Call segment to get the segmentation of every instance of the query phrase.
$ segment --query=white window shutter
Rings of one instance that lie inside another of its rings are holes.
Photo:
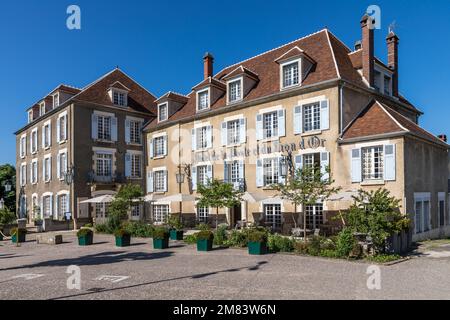
[[[301,129],[303,129],[302,106],[296,106],[294,109],[294,134],[301,134],[303,130]]]
[[[125,175],[126,177],[130,177],[131,175],[131,154],[127,152],[125,155]]]
[[[196,190],[197,188],[197,167],[193,166],[192,169],[191,181],[192,183],[192,190]]]
[[[222,122],[221,125],[221,145],[226,147],[228,138],[227,140],[228,135],[227,134],[227,122]]]
[[[258,187],[262,187],[263,185],[264,178],[263,175],[263,162],[261,159],[257,159],[256,168],[256,186]]]
[[[125,141],[128,145],[131,141],[131,134],[130,130],[131,131],[130,121],[131,120],[127,119],[125,121]]]
[[[66,208],[67,212],[71,212],[70,201],[70,194],[67,194],[66,197]],[[65,217],[66,212],[62,212],[62,213]]]
[[[224,164],[224,181],[225,183],[229,183],[229,163],[225,161]]]
[[[246,143],[246,132],[247,134],[246,125],[246,120],[245,118],[241,118],[239,123],[240,123],[239,129],[240,139],[240,143]]]
[[[350,150],[351,168],[351,181],[354,182],[361,182],[362,178],[361,157],[361,149],[357,148]]]
[[[57,119],[56,130],[57,128],[56,140],[58,144],[60,141],[60,129],[61,117],[58,117]]]
[[[48,143],[49,141],[49,146],[51,146],[52,142],[52,129],[51,122],[48,127],[49,129],[49,139]]]
[[[286,177],[283,177],[281,174],[282,170],[282,166],[285,164],[282,164],[282,157],[279,157],[278,160],[278,164],[277,164],[279,168],[278,181],[279,184],[284,184],[285,182]],[[286,170],[287,172],[287,167]]]
[[[97,140],[98,138],[98,116],[96,114],[92,114],[91,121],[91,126],[92,132],[91,130],[92,135],[92,139]]]
[[[154,139],[149,139],[149,154],[150,158],[153,158],[154,156]]]
[[[263,138],[263,123],[262,114],[257,114],[256,119],[256,140],[262,140]]]
[[[68,138],[68,115],[65,115],[64,118],[64,140],[67,140]]]
[[[45,174],[46,172],[46,160],[44,157],[43,161],[42,166],[43,171],[42,169],[42,179],[45,183],[46,176]]]
[[[285,124],[285,111],[283,108],[282,110],[278,110],[278,135],[279,137],[283,137],[286,135]]]
[[[245,161],[241,160],[239,162],[239,179],[244,179],[245,177],[245,173],[244,169],[245,170],[244,162]]]
[[[212,146],[212,126],[207,126],[206,132],[207,142],[207,148],[211,148]]]
[[[46,132],[45,127],[44,125],[42,128],[42,142],[41,140],[42,145],[42,149],[46,148],[45,147],[45,130]]]
[[[53,195],[48,196],[50,197],[49,206],[50,210],[49,211],[49,217],[52,217],[53,215]]]
[[[148,171],[147,174],[147,193],[152,193],[153,191],[153,173],[152,171]]]
[[[324,100],[320,102],[320,124],[321,130],[325,130],[329,129],[329,102],[328,100]]]
[[[396,155],[395,144],[389,144],[384,146],[384,180],[388,181],[392,181],[396,180]]]
[[[112,117],[111,120],[111,140],[114,141],[118,141],[118,122],[116,117]]]
[[[329,166],[330,162],[330,153],[328,152],[321,152],[320,155],[320,164],[322,177],[322,181],[329,181],[330,177],[329,173],[327,171],[327,167]]]
[[[168,172],[166,169],[164,172],[164,192],[167,192],[168,190]]]
[[[207,165],[207,178],[208,180],[212,180],[213,176],[213,166],[211,165]]]
[[[59,179],[61,178],[60,171],[61,167],[60,169],[60,162],[61,154],[58,153],[57,158],[57,178]]]
[[[50,157],[49,160],[49,180],[53,179],[52,178],[52,157]]]
[[[197,148],[196,141],[197,143],[196,134],[196,130],[194,127],[191,131],[191,139],[192,147],[192,151],[195,151]]]
[[[167,135],[162,139],[164,139],[163,144],[164,152],[164,156],[167,156],[168,152],[168,139]]]
[[[295,169],[296,171],[303,168],[303,164],[302,159],[303,161],[303,156],[301,155],[296,155],[295,158]]]

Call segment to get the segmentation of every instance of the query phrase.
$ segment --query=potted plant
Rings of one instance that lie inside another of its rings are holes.
[[[169,231],[164,227],[159,227],[155,229],[153,233],[153,245],[154,249],[165,249],[169,247]]]
[[[251,230],[248,234],[248,253],[252,255],[259,255],[266,254],[267,252],[267,233],[263,231],[259,230]]]
[[[209,230],[202,230],[196,234],[197,242],[197,251],[208,251],[212,250],[212,248],[214,236],[213,232]]]
[[[183,225],[180,218],[178,216],[174,215],[172,215],[169,220],[170,232],[170,239],[173,240],[183,240]]]
[[[83,246],[92,245],[93,241],[93,231],[90,229],[86,228],[82,228],[77,232],[78,242],[80,246]]]
[[[17,228],[12,228],[10,232],[12,238],[12,242],[14,243],[18,243],[25,242],[26,240],[26,235],[27,231],[28,230],[19,228],[15,227]]]
[[[122,228],[120,228],[114,232],[116,246],[121,247],[130,246],[130,243],[131,237],[130,233]]]

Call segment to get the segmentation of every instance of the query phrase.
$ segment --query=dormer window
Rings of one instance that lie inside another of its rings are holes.
[[[33,117],[33,110],[29,110],[28,113],[28,123],[30,123],[34,120]]]
[[[204,110],[209,109],[210,105],[209,89],[206,89],[199,92],[197,92],[197,111],[201,111]]]
[[[282,88],[288,88],[294,86],[299,85],[300,81],[300,76],[299,78],[300,70],[300,60],[296,60],[296,61],[287,62],[283,64],[281,64],[281,73]]]
[[[159,122],[164,121],[168,119],[168,103],[164,103],[159,105],[158,106],[158,120]]]
[[[39,115],[41,116],[45,115],[46,110],[45,109],[45,102],[41,102],[39,105]]]
[[[53,95],[53,108],[54,108],[58,107],[60,103],[59,98],[59,93],[57,93]]]
[[[236,102],[242,100],[243,96],[242,91],[242,78],[241,78],[228,82],[228,91],[227,89],[228,95],[228,103],[231,103]]]
[[[113,104],[116,105],[121,106],[125,106],[126,104],[126,93],[122,92],[121,92],[114,90],[113,93]]]
[[[391,95],[391,79],[390,77],[385,75],[384,78],[384,93],[387,95]]]

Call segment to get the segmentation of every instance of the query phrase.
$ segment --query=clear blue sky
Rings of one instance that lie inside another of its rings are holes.
[[[117,0],[99,1],[78,0],[70,1],[17,1],[2,1],[2,18],[0,22],[0,93],[0,163],[15,163],[15,141],[13,133],[26,123],[26,109],[60,83],[81,87],[89,83],[118,65],[127,73],[157,96],[170,90],[186,93],[202,79],[202,56],[206,50],[214,53],[216,70],[321,29],[327,27],[350,47],[360,38],[359,20],[370,3],[380,5],[382,17],[382,29],[375,32],[376,55],[386,61],[385,37],[388,25],[395,19],[400,40],[399,58],[400,68],[400,91],[425,113],[419,123],[434,134],[445,133],[450,136],[450,103],[447,96],[450,91],[450,1],[324,1],[227,1],[161,1]],[[81,7],[83,29],[70,31],[66,27],[66,8],[73,3]]]

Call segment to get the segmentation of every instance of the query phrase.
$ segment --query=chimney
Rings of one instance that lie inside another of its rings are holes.
[[[399,39],[396,34],[392,31],[391,30],[386,39],[387,44],[388,56],[388,67],[393,71],[392,88],[392,92],[393,96],[398,97],[398,45]]]
[[[209,78],[207,77],[212,77],[213,73],[213,65],[214,57],[208,52],[206,52],[203,58],[204,64],[204,79]]]
[[[438,135],[438,138],[444,142],[447,143],[447,136],[444,134],[440,134],[442,135]]]
[[[362,17],[361,21],[362,35],[362,59],[363,75],[365,79],[369,82],[370,87],[374,87],[374,33],[373,26],[374,22],[373,18],[366,14]]]

